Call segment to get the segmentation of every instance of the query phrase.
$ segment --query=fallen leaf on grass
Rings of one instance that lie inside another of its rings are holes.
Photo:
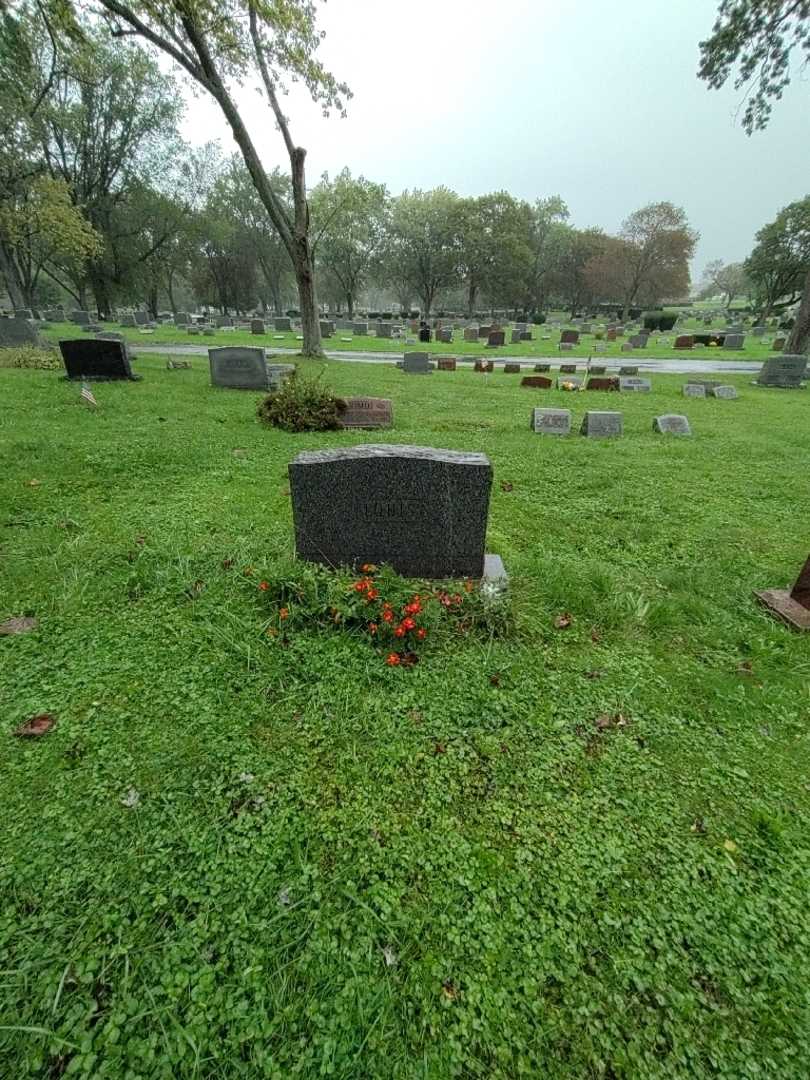
[[[130,787],[125,794],[121,797],[120,801],[122,805],[128,808],[134,808],[140,803],[140,794],[134,787]]]
[[[505,492],[511,492],[515,486],[512,483],[505,481],[501,481],[501,490]]]
[[[723,844],[724,850],[730,853],[735,853],[739,850],[737,845],[734,841],[730,839],[726,839]]]
[[[38,619],[31,617],[13,617],[0,624],[0,635],[8,636],[26,633],[34,629],[38,626]]]
[[[422,713],[417,710],[413,709],[407,714],[409,719],[414,723],[418,725],[422,723],[424,718]]]
[[[738,674],[750,676],[754,674],[753,673],[752,662],[749,660],[741,662],[738,666],[737,669]]]
[[[596,718],[594,722],[597,729],[601,731],[608,730],[614,728],[621,728],[626,726],[628,722],[623,714],[619,713],[614,715],[606,714],[602,714]]]
[[[279,892],[277,896],[277,901],[280,907],[286,907],[290,905],[291,901],[291,897],[289,888],[285,886]]]
[[[437,742],[434,747],[434,756],[440,755],[446,753],[446,744],[441,742]]]
[[[442,985],[442,991],[446,999],[453,1001],[458,997],[458,992],[451,980],[446,980]]]
[[[14,735],[21,738],[37,738],[43,736],[53,729],[56,724],[56,719],[51,713],[44,713],[33,716],[14,731]]]
[[[591,639],[593,643],[599,643],[601,640],[601,632],[596,628],[591,628]]]
[[[567,629],[572,625],[573,617],[570,613],[564,612],[556,617],[553,624],[555,629]]]
[[[281,495],[284,497],[289,497],[290,495],[290,490],[287,488],[283,489],[282,488]]]
[[[195,599],[199,597],[205,588],[205,584],[201,579],[197,579],[186,591],[186,593],[191,600]]]
[[[36,487],[41,486],[41,481],[35,478],[27,481],[27,486],[32,487]]]
[[[695,818],[695,819],[690,827],[690,831],[697,834],[702,835],[706,833],[706,828],[704,820],[700,817]]]
[[[604,676],[604,672],[597,670],[592,670],[584,673],[584,677],[588,679],[595,680],[600,679]]]
[[[497,688],[501,686],[501,672],[495,672],[489,676],[489,681],[492,686]]]
[[[222,561],[222,568],[226,570],[230,569],[234,564],[234,559],[227,558]]]

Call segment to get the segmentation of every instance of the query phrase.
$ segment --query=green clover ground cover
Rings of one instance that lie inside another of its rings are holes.
[[[256,395],[211,389],[202,357],[190,371],[169,371],[153,356],[136,361],[142,383],[96,385],[97,413],[79,404],[79,389],[52,372],[0,370],[0,618],[35,613],[38,631],[0,639],[2,726],[0,873],[0,1075],[11,1077],[217,1078],[246,1077],[788,1077],[803,1075],[810,1052],[808,763],[809,643],[772,620],[752,602],[751,589],[787,584],[807,555],[808,394],[758,390],[738,376],[739,401],[683,400],[680,377],[655,377],[651,396],[525,391],[516,377],[461,372],[409,378],[391,367],[327,364],[327,378],[338,392],[392,396],[397,427],[386,433],[283,434],[255,422]],[[388,668],[365,635],[316,627],[268,637],[266,597],[256,586],[289,563],[292,529],[285,465],[299,449],[346,446],[366,439],[485,451],[495,467],[488,542],[511,572],[514,627],[509,637],[439,637],[413,669]],[[587,408],[622,408],[626,435],[615,442],[544,439],[528,431],[532,404]],[[652,415],[672,411],[690,415],[693,439],[653,436]],[[57,716],[57,728],[37,741],[14,739],[12,730],[43,710]]]

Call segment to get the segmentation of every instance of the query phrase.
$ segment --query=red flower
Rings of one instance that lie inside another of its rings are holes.
[[[372,635],[377,633],[378,629],[378,624],[371,622],[368,627],[369,631]]]
[[[405,613],[409,615],[418,614],[421,612],[421,605],[417,599],[411,603],[407,605],[403,609]]]
[[[266,591],[269,589],[269,585],[267,581],[261,581],[258,586],[258,588],[262,591]]]
[[[415,629],[415,622],[412,618],[408,617],[402,620],[401,626],[404,630],[409,631]]]
[[[459,594],[454,594],[452,597],[452,602],[457,605],[462,604],[462,596]]]
[[[283,620],[287,619],[289,615],[289,611],[287,607],[282,607],[279,612],[280,619]]]
[[[394,635],[399,638],[404,637],[406,632],[406,631],[401,625],[394,628]]]
[[[361,572],[367,574],[375,572],[377,568],[374,564],[366,563],[361,566]]]
[[[419,640],[424,640],[427,635],[427,631],[424,627],[417,630],[416,635]]]
[[[384,610],[382,614],[382,618],[385,622],[389,623],[393,621],[394,615],[393,617],[393,613],[390,608]]]
[[[395,666],[399,665],[401,661],[399,654],[395,653],[390,653],[386,659],[386,664],[390,666]]]
[[[354,584],[354,590],[360,592],[364,591],[369,587],[362,579]]]
[[[369,602],[374,600],[378,598],[379,594],[378,590],[374,588],[369,588],[367,592],[367,599]]]

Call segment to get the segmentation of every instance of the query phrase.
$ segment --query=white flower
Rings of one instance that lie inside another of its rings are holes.
[[[285,886],[279,891],[277,899],[279,905],[284,907],[290,905],[291,901],[289,888]]]
[[[240,782],[247,783],[252,783],[254,779],[254,774],[247,772],[242,772],[238,778]]]
[[[121,797],[121,802],[125,807],[132,808],[136,807],[140,801],[140,794],[132,785],[128,790],[125,795]]]
[[[382,951],[385,963],[388,968],[396,965],[398,961],[397,956],[392,946],[387,945],[383,947]]]

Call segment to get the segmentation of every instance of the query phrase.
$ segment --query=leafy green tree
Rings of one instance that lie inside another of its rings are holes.
[[[492,304],[512,304],[521,294],[526,266],[530,259],[529,236],[530,209],[526,203],[521,203],[506,192],[502,191],[460,201],[457,210],[459,242],[460,247],[458,265],[466,287],[466,303],[468,315],[473,316],[480,293],[484,293]]]
[[[405,192],[393,199],[390,222],[384,255],[385,277],[400,293],[403,287],[420,298],[423,318],[428,318],[438,294],[460,281],[459,197],[444,186],[428,191]]]
[[[99,4],[114,35],[136,35],[170,58],[216,101],[230,127],[266,213],[289,253],[296,277],[302,319],[305,354],[321,354],[321,342],[305,172],[306,150],[294,144],[289,125],[280,103],[284,75],[302,83],[326,113],[333,107],[341,111],[349,89],[329,74],[315,56],[321,37],[316,25],[316,4],[310,0],[141,0],[100,0]],[[269,179],[233,94],[233,87],[253,77],[259,82],[289,157],[293,210],[282,201]],[[80,19],[90,19],[97,6],[83,0],[74,0],[74,10]],[[63,0],[48,0],[61,15],[61,26],[66,26]]]
[[[794,51],[804,56],[805,65],[810,57],[810,0],[721,0],[711,36],[700,43],[701,60],[698,75],[714,89],[721,88],[735,71],[735,89],[746,88],[746,104],[742,125],[750,136],[755,129],[764,129],[770,120],[773,102],[780,99],[791,78],[790,59]],[[799,354],[807,351],[810,344],[810,265],[806,272],[800,305],[786,348],[788,353]]]
[[[747,88],[743,125],[750,135],[754,129],[764,129],[770,120],[773,101],[780,99],[791,78],[790,59],[793,50],[805,54],[805,63],[810,57],[810,0],[721,0],[711,35],[700,43],[700,64],[698,75],[714,89],[722,88],[735,71],[734,85],[736,89]]]
[[[532,207],[528,227],[528,244],[530,255],[525,268],[522,306],[529,312],[545,310],[549,290],[561,245],[565,234],[565,224],[569,216],[569,210],[561,197],[555,195],[536,201]]]
[[[587,273],[589,263],[604,251],[605,235],[600,229],[579,230],[568,226],[562,226],[556,250],[556,258],[550,278],[551,286],[573,316],[583,306],[591,300],[593,292],[592,283]]]
[[[784,307],[796,302],[801,294],[810,268],[810,195],[783,208],[774,220],[758,231],[755,245],[744,266],[753,287],[757,306],[762,318],[767,318],[779,304]]]
[[[362,177],[353,178],[349,170],[345,169],[332,180],[325,174],[310,196],[315,234],[313,245],[316,249],[319,268],[334,282],[333,290],[346,304],[349,317],[353,315],[358,296],[366,285],[379,257],[387,223],[388,197],[385,186],[371,182]]]

